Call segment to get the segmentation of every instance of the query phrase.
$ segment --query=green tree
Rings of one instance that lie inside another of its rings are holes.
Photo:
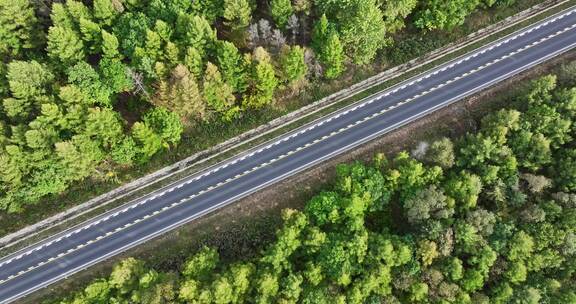
[[[249,25],[251,19],[252,9],[249,0],[224,0],[224,13],[223,17],[227,20],[227,25],[236,30],[240,29],[245,28]]]
[[[142,122],[136,122],[132,127],[131,132],[135,142],[136,142],[138,148],[138,152],[137,156],[138,160],[142,162],[146,161],[162,148],[162,138],[149,126]]]
[[[173,113],[162,107],[156,107],[144,114],[144,123],[157,133],[165,144],[169,144],[176,145],[180,140],[180,136],[183,131],[183,126],[181,121],[177,114]]]
[[[449,176],[443,187],[445,190],[447,195],[455,199],[458,209],[465,210],[476,207],[478,197],[482,190],[482,183],[479,177],[466,171],[462,171],[458,174]]]
[[[120,294],[126,294],[130,292],[137,286],[139,278],[145,271],[144,263],[140,261],[133,258],[128,258],[115,265],[109,277],[108,282],[111,286],[118,290]]]
[[[11,61],[8,65],[7,79],[12,96],[19,99],[29,99],[36,98],[42,95],[49,93],[49,89],[51,84],[54,79],[54,75],[46,66],[35,61]]]
[[[196,15],[180,14],[177,21],[176,28],[176,33],[180,38],[183,45],[189,47],[195,48],[201,55],[204,58],[208,51],[212,49],[213,45],[216,40],[216,31],[211,26],[209,22],[204,17]]]
[[[328,36],[326,43],[322,50],[321,57],[322,62],[325,66],[324,76],[329,79],[334,79],[340,76],[345,69],[344,64],[345,57],[344,52],[344,48],[340,41],[338,34],[333,30]]]
[[[219,41],[216,45],[216,63],[220,70],[224,81],[233,88],[235,92],[243,92],[246,88],[246,78],[247,76],[244,70],[243,61],[242,57],[237,48],[231,43],[227,41]]]
[[[257,59],[253,63],[250,79],[250,84],[247,95],[245,95],[243,102],[243,106],[247,108],[253,108],[257,109],[269,104],[272,100],[274,92],[278,84],[272,63],[270,61],[268,53],[262,48],[260,47],[255,50],[255,54],[260,53],[265,54],[258,59],[258,56],[253,56]]]
[[[183,272],[182,270],[183,275],[190,279],[204,279],[210,276],[211,272],[216,268],[219,261],[219,256],[217,251],[213,249],[207,247],[203,247],[199,252],[185,262]]]
[[[13,59],[22,58],[25,52],[36,47],[41,43],[43,38],[41,34],[42,32],[38,27],[37,21],[32,4],[29,0],[0,0],[0,57]]]
[[[208,63],[204,74],[203,89],[203,95],[208,105],[212,110],[221,115],[224,120],[230,120],[235,116],[239,109],[238,107],[234,106],[235,100],[232,88],[222,80],[221,74],[216,66],[209,62]]]
[[[511,139],[509,144],[517,158],[520,166],[534,172],[551,162],[552,156],[550,147],[551,141],[543,136],[545,135],[537,133],[535,134],[529,131],[522,130],[514,135]]]
[[[117,38],[120,43],[120,50],[125,57],[132,58],[134,52],[137,47],[142,47],[145,41],[142,37],[146,37],[146,30],[148,30],[151,22],[147,16],[140,12],[129,12],[122,13],[115,22],[112,28],[112,32]]]
[[[270,13],[277,26],[283,29],[286,25],[290,16],[293,14],[293,10],[292,5],[290,0],[270,0]]]
[[[100,304],[108,303],[109,297],[111,292],[111,288],[106,280],[98,280],[93,282],[87,286],[84,290],[84,294],[87,301],[91,303]]]
[[[107,25],[111,25],[115,19],[123,10],[122,2],[118,1],[108,0],[94,0],[93,5],[94,18],[98,19],[101,23],[103,23]]]
[[[123,133],[123,126],[120,117],[118,113],[108,108],[92,108],[88,110],[88,116],[87,114],[83,134],[90,137],[90,139],[96,142],[101,146],[107,148],[111,147],[121,140]]]
[[[419,302],[425,300],[428,294],[429,290],[429,289],[428,285],[424,283],[415,283],[415,284],[411,286],[410,290],[409,299],[412,302]]]
[[[572,149],[564,149],[564,150],[559,152],[559,153],[556,157],[554,166],[551,170],[553,174],[552,175],[555,183],[561,190],[570,192],[576,190],[576,150]]]
[[[305,78],[307,72],[307,68],[306,64],[304,60],[304,49],[299,46],[293,46],[284,48],[281,54],[280,62],[281,66],[282,74],[288,82],[293,82],[301,80]]]
[[[103,85],[111,89],[112,92],[116,93],[127,92],[133,89],[134,85],[133,81],[129,75],[129,68],[118,59],[114,59],[102,58],[99,63],[99,71],[102,76],[102,79],[104,83]]]
[[[155,104],[163,106],[176,113],[183,118],[203,118],[205,114],[205,104],[200,94],[198,86],[194,77],[184,65],[177,65],[172,72],[169,82],[161,82],[158,88],[156,95],[153,100]]]
[[[454,147],[452,141],[446,137],[440,139],[433,142],[428,148],[425,155],[424,160],[428,163],[439,166],[445,169],[451,168],[454,164],[455,155],[454,154]]]
[[[202,74],[204,70],[204,63],[201,55],[199,51],[193,47],[187,47],[184,59],[184,64],[193,75],[198,79],[199,79]]]
[[[463,24],[465,18],[475,10],[480,3],[480,0],[459,0],[455,1],[437,0],[431,0],[424,3],[419,9],[416,15],[415,23],[417,27],[430,30],[441,29],[449,30],[459,25]]]
[[[345,46],[347,55],[357,64],[368,64],[376,55],[377,51],[386,45],[389,38],[386,37],[386,30],[382,12],[378,6],[376,0],[351,0],[351,4],[346,10],[346,15],[341,22],[340,38]]]
[[[87,63],[82,61],[70,67],[67,72],[69,83],[76,85],[84,94],[89,99],[91,103],[98,104],[105,106],[110,106],[112,103],[112,89],[105,84],[95,69]]]
[[[435,186],[430,186],[429,188],[419,191],[411,198],[403,202],[403,206],[407,218],[410,223],[422,223],[431,218],[438,219],[445,219],[451,217],[454,212],[454,201],[451,199],[446,197],[442,191],[437,189]]]
[[[60,64],[61,69],[71,66],[80,61],[84,60],[85,56],[83,43],[76,32],[72,29],[59,26],[52,26],[48,32],[48,40],[47,51],[49,56]]]
[[[102,45],[102,40],[101,27],[96,23],[90,20],[85,18],[81,18],[79,22],[80,33],[82,34],[81,37],[86,47],[87,52],[90,54],[95,54],[99,52],[102,48],[101,43]]]
[[[101,33],[102,37],[102,54],[105,58],[114,59],[122,59],[122,58],[119,52],[119,42],[116,36],[104,30],[103,29]]]
[[[113,161],[121,165],[131,165],[136,158],[137,152],[137,147],[135,142],[133,138],[129,136],[126,136],[112,147],[110,154]]]

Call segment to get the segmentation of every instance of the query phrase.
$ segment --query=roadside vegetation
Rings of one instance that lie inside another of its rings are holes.
[[[341,77],[347,69],[373,62],[379,53],[391,58],[390,62],[401,62],[405,56],[393,51],[400,30],[407,26],[415,33],[447,33],[462,24],[467,16],[477,10],[492,7],[494,12],[513,4],[512,0],[436,1],[396,0],[392,1],[362,0],[337,1],[283,0],[260,1],[238,0],[207,1],[111,0],[46,2],[25,0],[0,0],[0,185],[0,211],[17,214],[48,197],[60,201],[57,196],[85,179],[110,184],[134,176],[128,172],[121,179],[117,173],[136,171],[148,164],[153,156],[177,148],[184,136],[187,146],[202,147],[231,132],[239,121],[251,121],[256,116],[274,112],[275,100],[292,96],[320,83]],[[408,45],[417,49],[430,49],[417,43]],[[400,48],[402,52],[417,54],[414,49]],[[41,208],[34,213],[46,214],[46,208]]]
[[[220,262],[217,249],[205,248],[189,258],[180,268],[168,272],[151,269],[141,261],[131,258],[116,264],[109,277],[95,280],[84,289],[57,303],[299,303],[576,303],[576,154],[573,122],[576,117],[576,83],[572,81],[576,68],[573,64],[563,67],[560,80],[551,75],[538,79],[507,108],[493,112],[483,118],[479,129],[454,140],[444,138],[418,145],[411,153],[403,152],[388,160],[383,154],[376,154],[371,164],[353,163],[336,166],[337,177],[333,183],[308,201],[303,210],[286,209],[282,214],[283,224],[276,234],[276,240],[266,245],[259,255],[251,259]]]

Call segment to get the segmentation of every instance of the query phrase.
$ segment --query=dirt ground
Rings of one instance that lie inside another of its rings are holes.
[[[223,261],[229,261],[249,258],[260,252],[265,244],[273,239],[275,231],[281,223],[280,211],[285,208],[301,209],[312,196],[329,183],[334,176],[334,168],[336,164],[355,160],[369,161],[376,152],[383,152],[390,157],[400,151],[412,149],[419,141],[433,139],[440,136],[457,137],[475,129],[479,118],[491,111],[505,106],[511,95],[530,79],[552,72],[564,63],[576,60],[576,50],[564,55],[468,98],[431,114],[349,152],[318,165],[311,169],[278,183],[193,222],[90,268],[20,301],[20,303],[39,303],[44,300],[76,289],[94,278],[106,276],[114,263],[130,255],[147,261],[148,265],[164,271],[177,270],[187,256],[203,246],[212,246],[218,248]]]

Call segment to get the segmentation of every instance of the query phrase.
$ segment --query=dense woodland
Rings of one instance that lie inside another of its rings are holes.
[[[461,24],[474,10],[499,5],[512,5],[513,0],[277,0],[264,1],[242,0],[122,0],[64,1],[0,0],[0,210],[17,213],[47,195],[62,193],[74,182],[87,178],[105,181],[114,179],[115,170],[147,162],[155,154],[178,144],[183,131],[201,123],[216,121],[228,122],[269,107],[280,90],[303,90],[310,81],[326,81],[340,77],[347,66],[369,64],[383,48],[393,48],[392,35],[408,23],[424,31],[449,30]]]
[[[452,141],[446,138],[419,145],[412,153],[402,152],[389,160],[382,154],[377,154],[371,164],[356,163],[339,165],[334,183],[312,198],[302,211],[286,209],[282,214],[284,224],[276,233],[276,239],[255,258],[222,263],[216,249],[205,248],[187,260],[177,272],[157,272],[138,260],[130,258],[117,264],[108,278],[98,279],[62,303],[332,303],[576,303],[576,142],[573,122],[576,117],[576,87],[568,88],[557,85],[555,76],[546,76],[534,82],[526,92],[516,98],[517,107],[494,112],[482,118],[479,130]]]

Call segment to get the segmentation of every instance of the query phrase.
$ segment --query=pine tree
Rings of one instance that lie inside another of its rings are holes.
[[[195,15],[179,14],[176,26],[176,32],[181,39],[183,44],[189,47],[193,47],[204,57],[209,50],[212,49],[214,42],[217,40],[216,35],[216,31],[212,28],[210,24],[204,17]]]
[[[8,71],[6,76],[8,80],[9,86],[12,96],[21,99],[33,99],[48,93],[49,85],[54,79],[54,75],[48,70],[46,66],[41,64],[36,61],[13,61],[8,64]]]
[[[153,99],[155,104],[163,106],[176,113],[183,118],[203,118],[205,114],[205,105],[200,94],[195,78],[184,65],[177,65],[172,72],[169,82],[161,82],[157,91],[155,98]]]
[[[387,37],[387,30],[384,23],[383,14],[379,7],[379,1],[375,0],[353,0],[349,12],[341,22],[339,29],[340,38],[345,47],[347,55],[357,64],[367,64],[374,58],[378,50],[385,46],[389,41],[390,37]]]
[[[158,134],[149,126],[142,122],[136,122],[132,127],[131,132],[134,139],[137,144],[138,150],[138,159],[142,162],[147,160],[162,148],[162,140]]]
[[[288,20],[293,13],[292,5],[290,0],[271,0],[270,4],[271,14],[272,17],[279,28],[283,28],[287,25]]]
[[[222,74],[224,81],[230,85],[236,92],[240,92],[244,91],[246,86],[245,75],[242,61],[242,57],[238,50],[233,43],[226,41],[219,41],[217,44],[216,54],[217,64]]]
[[[303,79],[306,75],[307,71],[307,67],[304,58],[304,49],[299,46],[295,46],[291,47],[287,47],[283,49],[280,60],[282,71],[283,76],[288,82],[292,82],[297,81]]]
[[[312,41],[311,46],[317,54],[322,54],[323,48],[326,43],[328,37],[330,24],[329,23],[325,13],[323,14],[319,20],[315,24],[312,33]]]
[[[162,107],[156,107],[144,114],[144,123],[152,129],[155,133],[159,135],[162,140],[164,145],[173,144],[177,144],[180,140],[180,136],[183,131],[183,126],[178,115]]]
[[[204,69],[204,63],[201,55],[196,48],[192,47],[187,47],[186,52],[184,59],[184,64],[193,75],[198,79],[200,78]]]
[[[42,31],[37,28],[37,19],[34,13],[34,8],[29,0],[0,0],[0,56],[15,59],[22,57],[24,50],[35,48],[40,43],[43,38],[40,34]]]
[[[238,108],[234,106],[235,98],[232,89],[228,84],[224,82],[217,66],[209,62],[208,63],[204,74],[203,89],[203,95],[209,107],[214,111],[222,115],[224,120],[231,120],[238,110]]]
[[[333,32],[329,35],[325,45],[323,46],[321,55],[320,59],[325,65],[325,77],[329,79],[334,79],[341,75],[344,70],[344,58],[345,60],[344,50],[338,35],[335,31],[331,31]]]
[[[62,69],[73,65],[79,61],[83,61],[85,57],[84,50],[84,46],[82,41],[73,29],[57,26],[49,28],[48,37],[48,43],[47,50],[50,57],[60,63]]]
[[[243,106],[247,108],[261,108],[271,102],[273,97],[274,92],[278,84],[278,80],[276,78],[273,65],[271,63],[269,54],[261,46],[254,51],[254,57],[255,61],[253,64],[251,75],[251,84],[248,95],[244,95]]]
[[[122,5],[120,1],[106,0],[94,0],[93,5],[94,17],[99,20],[103,23],[107,25],[111,25],[117,16],[123,9]]]
[[[91,54],[97,53],[101,49],[102,37],[101,30],[100,26],[96,23],[88,19],[81,18],[79,22],[79,27],[82,34],[82,39],[84,43],[88,46],[88,49]]]
[[[118,50],[119,46],[119,42],[116,36],[104,30],[103,29],[101,33],[102,37],[102,54],[105,58],[114,59],[122,59],[122,57]]]
[[[224,17],[227,21],[227,25],[236,30],[244,28],[248,26],[250,22],[251,18],[252,10],[250,4],[248,0],[224,0]]]

